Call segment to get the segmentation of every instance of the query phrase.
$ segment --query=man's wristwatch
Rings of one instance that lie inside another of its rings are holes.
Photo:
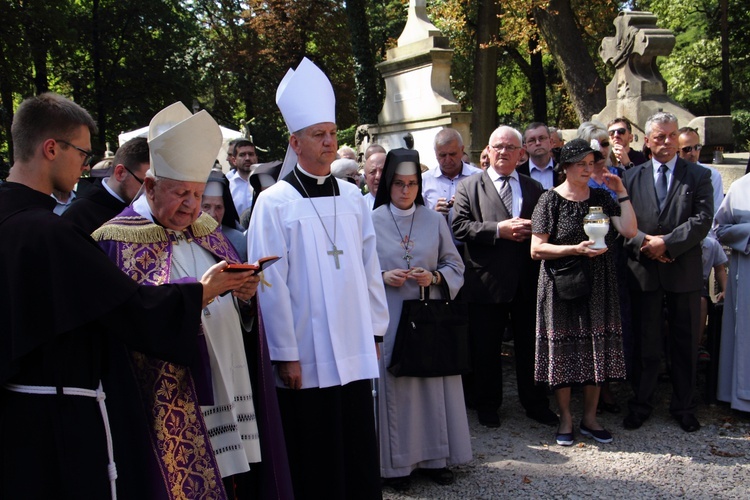
[[[431,284],[433,285],[437,285],[439,280],[439,276],[437,271],[436,271],[432,273],[432,280]]]

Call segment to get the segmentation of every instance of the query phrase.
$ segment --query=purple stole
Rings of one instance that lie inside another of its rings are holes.
[[[172,499],[185,498],[227,499],[200,405],[207,403],[202,390],[207,389],[211,404],[213,399],[205,340],[201,337],[205,366],[209,376],[193,372],[186,366],[170,363],[131,350],[131,367],[138,384],[149,427],[151,446],[160,470],[164,498]],[[162,227],[150,221],[128,207],[122,213],[99,228],[93,236],[119,268],[135,281],[141,284],[156,286],[170,282],[170,276],[173,236]],[[208,214],[201,214],[197,220],[183,232],[186,239],[193,241],[222,260],[232,263],[241,262],[237,252],[219,229],[219,225]]]

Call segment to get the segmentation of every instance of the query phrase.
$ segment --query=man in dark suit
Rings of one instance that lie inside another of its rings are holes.
[[[128,141],[118,149],[112,162],[109,177],[98,179],[73,202],[70,207],[62,216],[74,223],[90,234],[104,223],[113,218],[128,206],[140,189],[150,164],[147,138],[137,137]]]
[[[458,184],[455,195],[453,229],[455,238],[465,243],[464,256],[466,267],[463,293],[469,305],[471,348],[473,367],[472,377],[465,381],[469,399],[476,407],[480,423],[489,427],[499,427],[498,410],[502,402],[501,342],[505,327],[510,323],[513,332],[519,397],[528,417],[545,424],[556,425],[559,418],[550,410],[545,388],[535,385],[533,374],[534,367],[536,295],[539,266],[530,258],[531,214],[544,189],[540,183],[515,171],[522,152],[521,134],[513,128],[504,126],[495,130],[490,137],[489,146],[490,167],[482,173],[468,177]]]
[[[671,372],[673,390],[670,411],[685,432],[697,431],[701,426],[694,415],[695,409],[693,394],[695,387],[702,278],[701,241],[707,234],[711,226],[713,210],[713,193],[709,171],[699,165],[687,162],[677,156],[678,136],[677,118],[672,114],[659,112],[647,120],[645,142],[652,152],[652,160],[626,171],[624,181],[638,220],[638,233],[635,238],[626,241],[632,302],[635,349],[633,384],[635,394],[629,403],[629,413],[623,422],[626,429],[638,429],[649,416],[653,408],[650,401],[657,385],[662,349],[662,328],[666,301]]]
[[[516,169],[518,173],[528,176],[541,183],[545,190],[550,189],[560,184],[560,179],[554,170],[556,163],[551,152],[551,141],[549,129],[546,124],[539,122],[533,122],[527,126],[523,136],[525,148],[529,158],[525,161],[519,164]]]

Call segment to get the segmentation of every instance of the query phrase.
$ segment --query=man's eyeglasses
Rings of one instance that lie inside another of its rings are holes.
[[[528,139],[527,138],[525,142],[529,144],[542,143],[542,142],[551,139],[547,136],[541,136],[537,137],[533,137]]]
[[[626,128],[622,127],[624,128],[620,128],[609,130],[608,133],[610,137],[614,137],[616,135],[624,135],[628,132]]]
[[[124,164],[123,166],[128,173],[136,180],[137,180],[140,185],[143,185],[144,181],[144,180],[139,177],[135,174],[127,167]]]
[[[687,154],[694,150],[697,152],[701,151],[703,146],[701,144],[697,144],[693,146],[686,146],[679,149],[684,153]]]
[[[83,166],[90,166],[92,162],[94,157],[94,152],[85,150],[65,140],[59,139],[55,139],[55,141],[60,142],[74,148],[75,149],[85,155]]]
[[[496,145],[491,145],[492,149],[499,153],[506,151],[510,153],[512,153],[521,148],[520,146],[509,145],[501,144],[494,144]]]
[[[418,182],[414,181],[413,181],[406,183],[400,180],[393,181],[393,185],[396,189],[403,190],[405,186],[406,188],[410,190],[415,188],[418,186]]]

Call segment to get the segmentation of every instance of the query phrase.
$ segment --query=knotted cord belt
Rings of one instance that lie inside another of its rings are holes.
[[[116,466],[114,462],[112,438],[105,401],[106,396],[104,392],[100,381],[97,389],[95,390],[72,387],[63,387],[62,390],[63,395],[90,397],[95,398],[98,402],[104,425],[107,443],[108,461],[108,472],[111,488],[112,499],[116,500],[116,488],[115,483],[117,476]],[[4,388],[10,391],[19,393],[43,395],[54,395],[58,394],[57,388],[50,386],[38,386],[11,384],[5,384]]]

